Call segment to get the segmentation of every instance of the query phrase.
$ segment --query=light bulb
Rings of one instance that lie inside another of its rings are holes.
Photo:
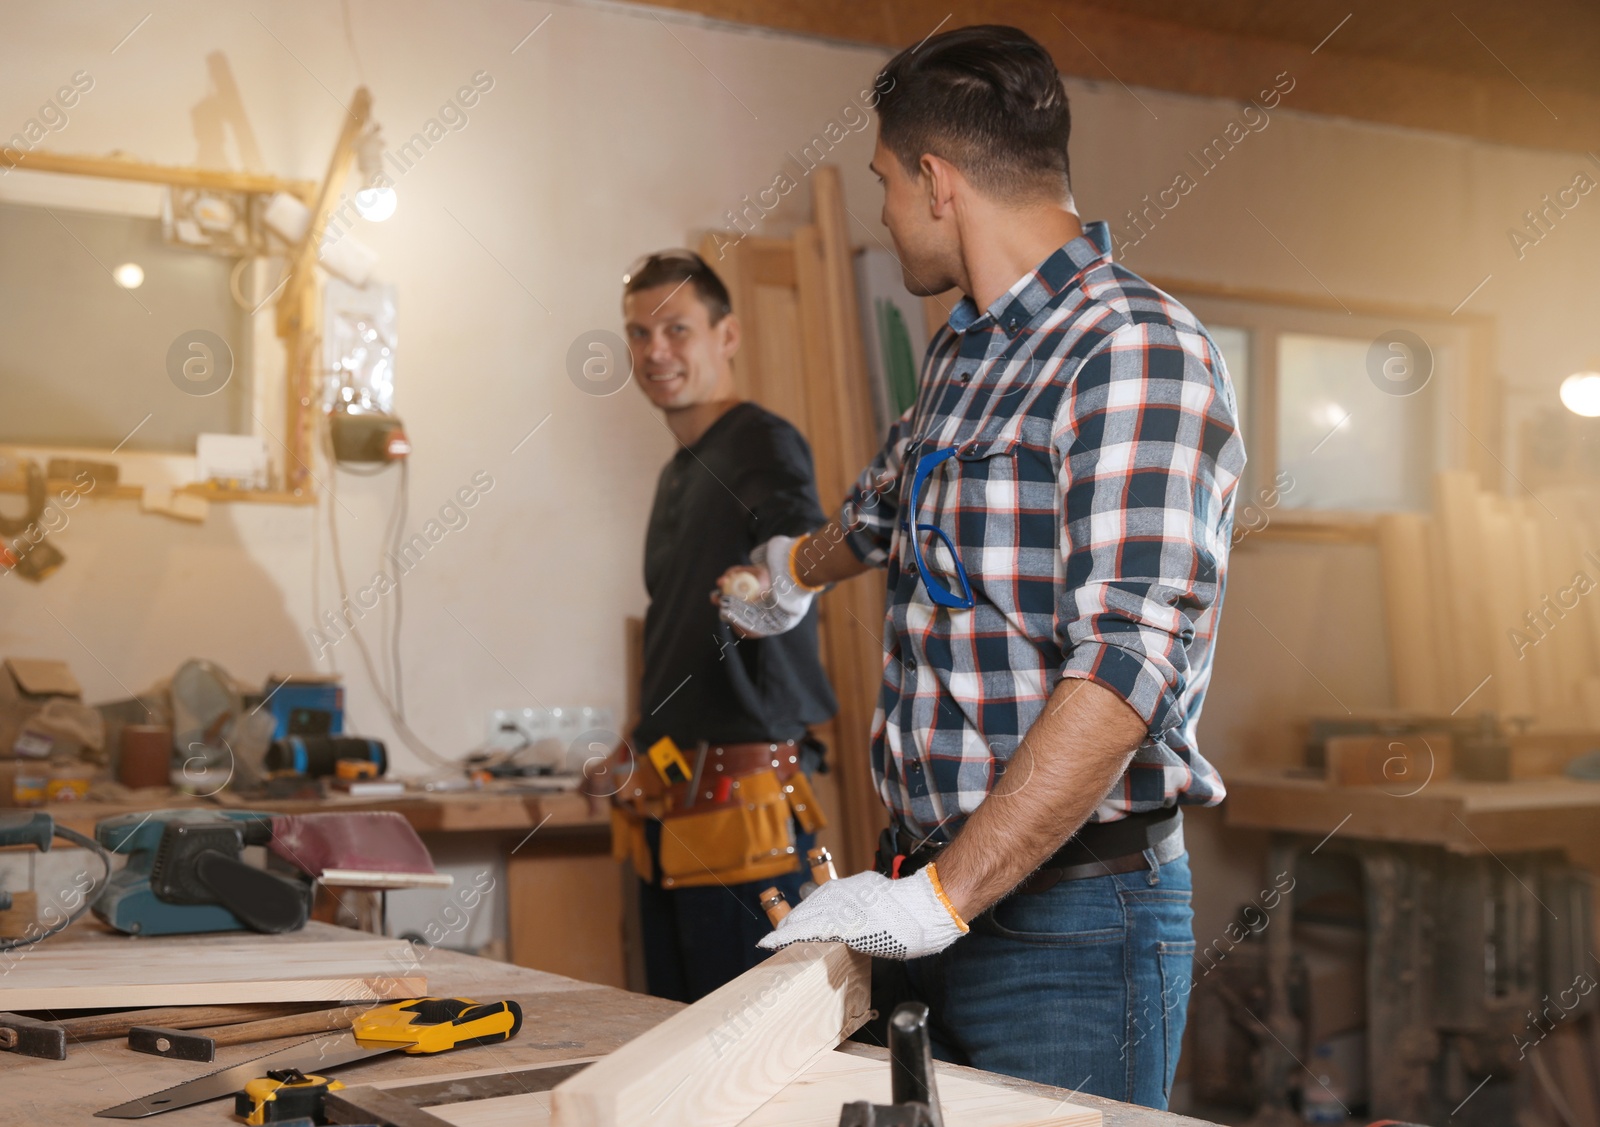
[[[379,222],[392,216],[397,206],[397,197],[393,188],[379,188],[365,189],[357,192],[355,196],[355,206],[359,214],[368,221]]]
[[[1566,378],[1560,386],[1560,398],[1564,406],[1576,414],[1586,417],[1600,417],[1600,372],[1578,372]]]
[[[115,267],[112,273],[114,281],[124,288],[131,290],[141,286],[145,277],[142,267],[133,262],[128,262]]]

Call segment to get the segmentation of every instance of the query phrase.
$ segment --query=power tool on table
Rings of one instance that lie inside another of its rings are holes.
[[[102,883],[110,877],[111,863],[106,851],[95,841],[67,827],[57,825],[49,814],[38,812],[0,814],[0,846],[30,846],[47,853],[56,837],[93,851],[103,866]],[[33,944],[58,933],[80,918],[89,907],[89,898],[80,891],[81,901],[61,905],[67,911],[59,913],[60,918],[43,926],[34,926],[23,936],[0,939],[0,952]],[[13,907],[13,894],[0,887],[0,912]]]
[[[95,1113],[100,1118],[138,1119],[234,1094],[236,1111],[249,1124],[278,1123],[304,1115],[320,1116],[322,1098],[343,1086],[322,1074],[327,1070],[399,1049],[409,1054],[429,1054],[510,1040],[521,1028],[523,1015],[519,1003],[509,1000],[481,1003],[465,998],[424,998],[377,1006],[358,1017],[349,1030],[334,1032]]]
[[[449,879],[436,873],[428,851],[406,819],[398,813],[368,811],[281,815],[255,811],[178,809],[121,815],[98,822],[95,835],[100,847],[129,856],[127,865],[110,878],[92,906],[96,915],[114,929],[135,935],[164,935],[248,929],[266,933],[292,932],[305,924],[317,880],[354,888],[405,887],[408,883],[445,884]],[[243,859],[249,845],[267,849],[267,868],[258,867]]]

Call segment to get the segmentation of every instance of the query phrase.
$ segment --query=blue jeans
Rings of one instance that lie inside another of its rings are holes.
[[[1194,952],[1190,872],[1186,853],[1152,870],[1063,882],[1040,894],[1010,896],[970,923],[972,932],[938,955],[903,963],[874,961],[874,1005],[885,1018],[899,1000],[922,1000],[930,1006],[936,1058],[1157,1109],[1166,1109],[1177,1064],[1186,1017]]]

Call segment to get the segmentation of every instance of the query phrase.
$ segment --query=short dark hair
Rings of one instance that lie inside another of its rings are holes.
[[[915,174],[925,152],[948,161],[984,192],[1006,198],[1071,188],[1068,149],[1071,121],[1067,95],[1053,60],[1043,46],[1022,30],[1001,25],[977,25],[944,32],[896,55],[878,76],[880,138],[908,172]]]
[[[624,276],[624,296],[666,285],[678,286],[686,282],[692,283],[695,293],[708,312],[710,324],[715,325],[731,312],[731,302],[727,288],[715,271],[698,254],[685,250],[672,250],[652,253],[641,258]]]

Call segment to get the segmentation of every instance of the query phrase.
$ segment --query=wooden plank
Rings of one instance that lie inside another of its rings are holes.
[[[1523,527],[1523,519],[1500,498],[1480,493],[1478,517],[1482,531],[1482,564],[1485,574],[1483,607],[1492,625],[1488,632],[1488,652],[1495,675],[1493,698],[1504,716],[1533,716],[1534,704],[1540,689],[1536,688],[1532,665],[1511,641],[1506,624],[1518,622],[1522,613],[1523,589],[1527,583],[1519,542]],[[1452,707],[1453,702],[1443,704],[1443,710]]]
[[[0,151],[0,166],[22,171],[48,172],[169,185],[269,194],[284,192],[309,202],[316,190],[316,182],[286,179],[259,173],[160,165],[128,158],[81,156],[34,150],[23,154],[11,149]]]
[[[761,327],[757,368],[762,405],[790,422],[817,446],[824,445],[818,431],[830,424],[826,416],[813,417],[801,354],[795,346],[799,333],[799,309],[797,295],[793,285],[781,287],[774,284],[762,283],[752,287],[753,315]],[[792,249],[788,255],[792,277],[794,265]]]
[[[833,421],[816,432],[818,485],[827,503],[838,504],[879,450],[857,294],[848,214],[838,169],[823,165],[812,174],[814,228],[796,234],[796,260],[809,393],[813,398],[813,418]],[[821,599],[829,666],[839,704],[837,761],[842,808],[843,864],[850,871],[868,868],[886,815],[867,762],[873,721],[883,675],[884,582],[873,574],[852,583],[841,584]]]
[[[1462,471],[1441,472],[1435,480],[1435,507],[1442,536],[1442,554],[1438,557],[1445,577],[1445,590],[1457,662],[1455,683],[1451,686],[1456,702],[1465,699],[1494,669],[1488,646],[1488,628],[1484,613],[1483,533],[1478,510],[1478,484],[1474,474]],[[1492,682],[1475,694],[1472,703],[1473,710],[1492,708],[1495,699]]]
[[[1325,747],[1327,781],[1343,786],[1383,786],[1396,796],[1419,791],[1435,779],[1449,779],[1453,769],[1453,740],[1449,732],[1436,731],[1392,736],[1337,736],[1328,738]]]
[[[321,327],[322,283],[316,268],[324,235],[331,213],[356,161],[356,144],[370,117],[372,96],[364,85],[353,96],[322,183],[313,200],[307,228],[293,254],[285,287],[276,304],[276,329],[286,352],[284,470],[285,489],[294,495],[308,492],[312,474],[310,464],[314,458],[314,433],[318,411],[314,405],[314,390],[321,373]]]
[[[886,1062],[831,1051],[823,1055],[793,1081],[739,1123],[738,1127],[838,1127],[841,1106],[860,1099],[887,1105],[891,1096],[890,1068]],[[1102,1121],[1099,1110],[1015,1090],[961,1075],[948,1065],[936,1064],[937,1084],[945,1127],[1099,1127]],[[482,1100],[438,1105],[423,1104],[423,1109],[457,1127],[543,1127],[550,1122],[551,1092],[534,1092]],[[415,1081],[388,1081],[349,1089],[343,1096],[360,1107],[361,1090],[401,1092]],[[434,1080],[468,1081],[501,1075],[499,1068]]]
[[[870,1003],[869,961],[838,942],[789,946],[556,1088],[552,1100],[555,1127],[627,1127],[648,1122],[655,1127],[733,1127],[837,1045],[867,1019]]]
[[[1459,706],[1466,690],[1457,687],[1467,679],[1461,669],[1462,656],[1459,650],[1451,594],[1451,577],[1445,563],[1449,547],[1446,541],[1444,526],[1436,511],[1426,522],[1430,615],[1434,639],[1433,650],[1438,670],[1438,689],[1444,702],[1442,711],[1450,712]]]
[[[515,998],[526,1013],[524,1031],[510,1042],[434,1055],[409,1056],[397,1053],[364,1062],[342,1074],[345,1083],[397,1081],[406,1086],[482,1070],[506,1071],[610,1053],[682,1009],[677,1003],[602,987],[590,987],[541,972],[436,948],[420,952],[435,993],[481,999]],[[98,1109],[193,1078],[201,1069],[192,1063],[138,1055],[119,1042],[99,1042],[88,1052],[70,1052],[65,1062],[15,1058],[0,1063],[9,1110],[32,1127],[83,1127]],[[997,1086],[1101,1109],[1106,1127],[1194,1127],[1194,1121],[1182,1117],[956,1067],[953,1073]],[[225,1119],[230,1103],[217,1102],[169,1112],[149,1122],[160,1127],[211,1127]],[[230,1066],[259,1055],[256,1045],[220,1048],[217,1066]],[[341,934],[340,929],[310,924],[305,932],[279,938],[290,944],[303,934],[318,940]],[[885,1062],[885,1051],[850,1042],[846,1053]],[[109,951],[123,941],[103,933],[93,938]],[[940,1065],[941,1084],[947,1066]]]
[[[1588,752],[1600,749],[1600,730],[1573,730],[1569,731],[1542,729],[1538,731],[1511,734],[1506,737],[1511,749],[1510,764],[1510,777],[1515,780],[1561,777],[1569,761]]]
[[[1563,621],[1559,608],[1547,613],[1543,605],[1547,597],[1553,600],[1565,583],[1560,579],[1560,549],[1553,540],[1547,542],[1538,518],[1544,513],[1535,506],[1534,513],[1519,520],[1513,532],[1522,561],[1521,578],[1521,604],[1513,612],[1516,623],[1524,623],[1528,610],[1537,615],[1551,613],[1550,624],[1539,644],[1526,649],[1522,664],[1529,667],[1532,692],[1529,709],[1522,714],[1534,716],[1538,723],[1555,727],[1571,727],[1579,721],[1575,713],[1576,691],[1571,682],[1573,664],[1565,655],[1577,638],[1576,623]],[[1515,716],[1515,710],[1504,708],[1503,712]]]
[[[1385,617],[1388,630],[1391,677],[1397,707],[1429,713],[1449,709],[1440,686],[1440,671],[1434,648],[1435,637],[1429,582],[1429,566],[1426,518],[1414,513],[1383,514],[1376,522],[1384,587]]]
[[[1537,544],[1543,563],[1544,590],[1540,592],[1540,601],[1548,594],[1559,616],[1548,641],[1554,643],[1550,655],[1560,690],[1559,708],[1552,714],[1541,714],[1540,724],[1555,727],[1580,725],[1586,722],[1582,683],[1599,672],[1584,626],[1587,613],[1581,606],[1585,561],[1581,556],[1581,549],[1572,536],[1574,521],[1560,521],[1535,502],[1521,502],[1528,542]]]
[[[310,1012],[319,1007],[317,1003],[270,1003],[249,1005],[199,1005],[130,1010],[63,1019],[57,1022],[73,1041],[101,1040],[126,1036],[133,1025],[150,1025],[176,1029],[195,1029],[210,1026],[225,1028],[228,1023],[250,1023]]]
[[[355,1001],[426,995],[427,977],[416,970],[416,953],[408,942],[387,939],[323,940],[258,935],[217,937],[110,937],[104,928],[80,926],[63,935],[12,955],[5,973],[4,1003],[11,1011],[333,1000]]]

